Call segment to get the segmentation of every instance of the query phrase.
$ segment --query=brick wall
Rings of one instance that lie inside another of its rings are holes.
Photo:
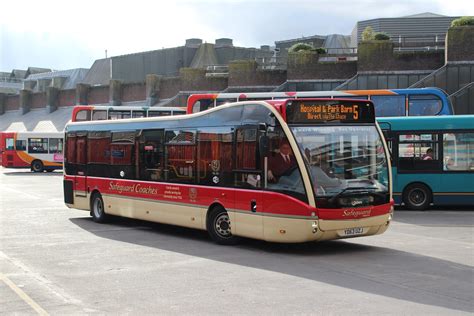
[[[125,102],[131,101],[142,100],[146,99],[146,87],[145,82],[140,82],[142,83],[122,84],[122,101]]]
[[[109,101],[109,86],[97,86],[95,87],[90,87],[88,97],[88,103],[91,104],[95,104],[108,103]]]
[[[69,90],[60,90],[58,94],[58,106],[62,107],[69,106],[74,106],[75,104],[76,89],[71,89]]]
[[[5,111],[18,110],[19,108],[19,95],[11,95],[5,97]]]
[[[41,108],[46,106],[46,93],[44,92],[40,92],[42,93],[35,93],[31,94],[30,99],[30,108]]]

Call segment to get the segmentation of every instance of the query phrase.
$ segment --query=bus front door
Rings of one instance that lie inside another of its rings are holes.
[[[87,163],[86,165],[87,159],[87,136],[78,134],[76,142],[76,154],[77,170],[77,174],[75,177],[75,196],[87,196]]]

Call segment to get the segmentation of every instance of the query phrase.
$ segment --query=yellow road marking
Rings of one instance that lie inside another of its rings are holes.
[[[23,291],[12,282],[11,280],[1,273],[0,274],[0,280],[1,280],[7,285],[25,302],[31,307],[40,315],[50,315],[42,308],[32,299]]]

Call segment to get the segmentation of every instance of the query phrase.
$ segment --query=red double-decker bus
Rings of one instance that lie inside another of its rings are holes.
[[[213,240],[221,244],[234,244],[241,236],[277,242],[304,242],[380,234],[387,229],[392,218],[393,204],[391,193],[391,178],[387,147],[375,119],[373,104],[369,101],[328,99],[290,100],[236,102],[195,114],[183,116],[94,122],[79,122],[67,124],[65,131],[65,159],[64,196],[67,207],[89,211],[94,221],[105,222],[109,214],[207,230]]]

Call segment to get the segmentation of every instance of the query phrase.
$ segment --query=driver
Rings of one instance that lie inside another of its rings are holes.
[[[279,146],[279,152],[275,155],[270,157],[269,161],[268,174],[268,180],[272,182],[277,182],[280,177],[290,170],[297,166],[296,161],[287,139],[281,139]]]

